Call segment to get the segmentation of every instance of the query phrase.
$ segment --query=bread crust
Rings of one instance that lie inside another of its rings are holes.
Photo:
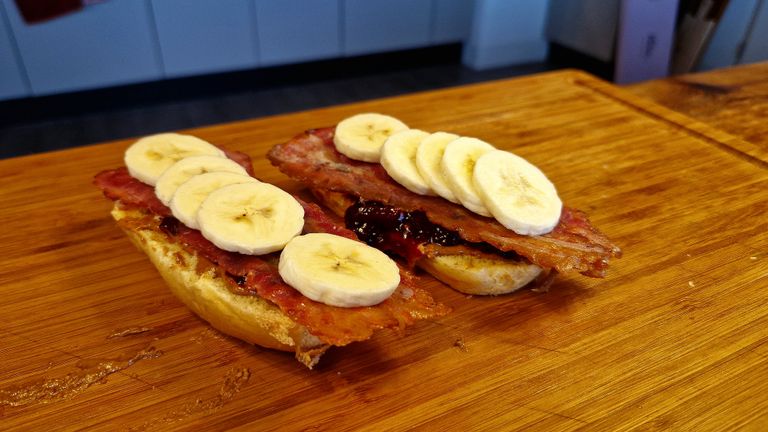
[[[303,326],[294,322],[275,305],[257,296],[236,295],[228,287],[229,283],[216,267],[199,265],[199,258],[177,244],[168,242],[166,237],[159,229],[123,222],[145,217],[142,211],[122,208],[117,202],[110,213],[136,247],[147,255],[175,296],[181,300],[188,308],[215,328],[224,333],[262,347],[295,353],[296,358],[310,369],[317,363],[320,357],[329,347],[314,336]]]
[[[474,255],[452,252],[447,248],[435,248],[445,252],[431,253],[419,259],[416,265],[429,273],[437,279],[457,290],[464,293],[474,295],[498,295],[510,293],[529,284],[542,274],[544,270],[538,266],[522,260],[512,260],[489,254]],[[343,217],[348,207],[353,204],[353,200],[347,195],[337,192],[312,189],[313,195],[325,206],[339,216]]]
[[[438,279],[460,292],[473,295],[498,295],[510,293],[527,285],[538,277],[544,270],[540,267],[526,262],[468,255],[437,255],[439,256],[426,257],[418,261],[417,265]]]

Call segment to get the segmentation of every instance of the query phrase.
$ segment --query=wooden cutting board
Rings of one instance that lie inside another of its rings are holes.
[[[742,148],[743,152],[768,160],[768,123],[764,122],[768,114],[768,62],[741,65],[691,74],[673,76],[634,84],[624,87],[634,94],[648,99],[729,133],[744,139]]]
[[[402,335],[385,331],[368,341],[329,351],[315,370],[307,370],[288,354],[252,347],[213,331],[173,298],[148,260],[131,245],[108,215],[111,205],[90,182],[95,173],[120,165],[129,140],[0,161],[0,413],[0,429],[7,430],[331,430],[626,430],[724,430],[742,427],[755,430],[768,427],[768,172],[759,154],[740,151],[746,143],[579,72],[565,71],[196,129],[187,131],[217,144],[252,154],[257,175],[292,192],[300,188],[263,159],[268,148],[308,128],[331,125],[353,112],[376,111],[395,115],[414,128],[475,136],[526,157],[549,174],[565,203],[587,211],[595,224],[623,248],[624,258],[614,261],[605,280],[565,274],[545,293],[526,291],[494,298],[463,296],[430,279],[426,284],[438,299],[455,309],[448,317],[414,326]]]

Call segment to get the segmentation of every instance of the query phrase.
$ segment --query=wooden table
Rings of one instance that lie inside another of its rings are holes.
[[[740,66],[643,82],[627,86],[626,89],[637,95],[644,97],[700,121],[707,123],[744,140],[741,150],[764,160],[768,160],[768,124],[765,120],[768,116],[768,62]]]
[[[479,137],[528,158],[550,175],[566,204],[589,211],[592,221],[624,249],[624,258],[614,261],[605,280],[562,274],[546,294],[528,290],[490,299],[461,295],[430,279],[425,286],[455,310],[447,317],[417,325],[402,335],[384,331],[369,341],[329,351],[313,372],[296,363],[290,355],[249,346],[211,330],[172,296],[145,257],[134,249],[108,216],[110,204],[90,183],[94,173],[120,165],[129,140],[0,161],[0,252],[0,429],[7,430],[331,430],[699,430],[766,429],[768,418],[768,169],[755,144],[694,120],[582,73],[564,71],[197,129],[190,132],[215,143],[252,154],[258,176],[293,192],[300,187],[271,167],[263,157],[268,148],[305,129],[333,124],[353,112],[378,111],[393,114],[414,127]],[[38,391],[20,398],[20,389]]]

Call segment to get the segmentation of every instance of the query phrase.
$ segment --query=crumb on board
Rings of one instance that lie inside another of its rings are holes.
[[[464,337],[459,337],[454,341],[453,346],[464,352],[468,352],[468,349],[463,338]]]
[[[105,338],[112,339],[113,338],[131,336],[140,334],[152,331],[154,328],[146,327],[130,327],[126,328],[119,329],[114,331]]]

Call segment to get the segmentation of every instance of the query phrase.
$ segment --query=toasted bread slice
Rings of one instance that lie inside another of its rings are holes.
[[[541,267],[521,261],[470,255],[437,255],[439,256],[426,257],[418,261],[417,265],[444,283],[461,292],[474,295],[497,295],[510,293],[527,285],[536,279],[543,271]]]
[[[221,332],[263,347],[296,353],[296,358],[310,369],[317,363],[320,357],[329,348],[304,327],[294,322],[275,305],[257,296],[237,295],[229,289],[224,275],[214,266],[200,265],[202,259],[188,252],[178,244],[168,242],[167,238],[158,228],[130,222],[147,216],[140,211],[120,208],[120,204],[116,202],[111,214],[133,243],[148,256],[174,294],[192,311]]]

